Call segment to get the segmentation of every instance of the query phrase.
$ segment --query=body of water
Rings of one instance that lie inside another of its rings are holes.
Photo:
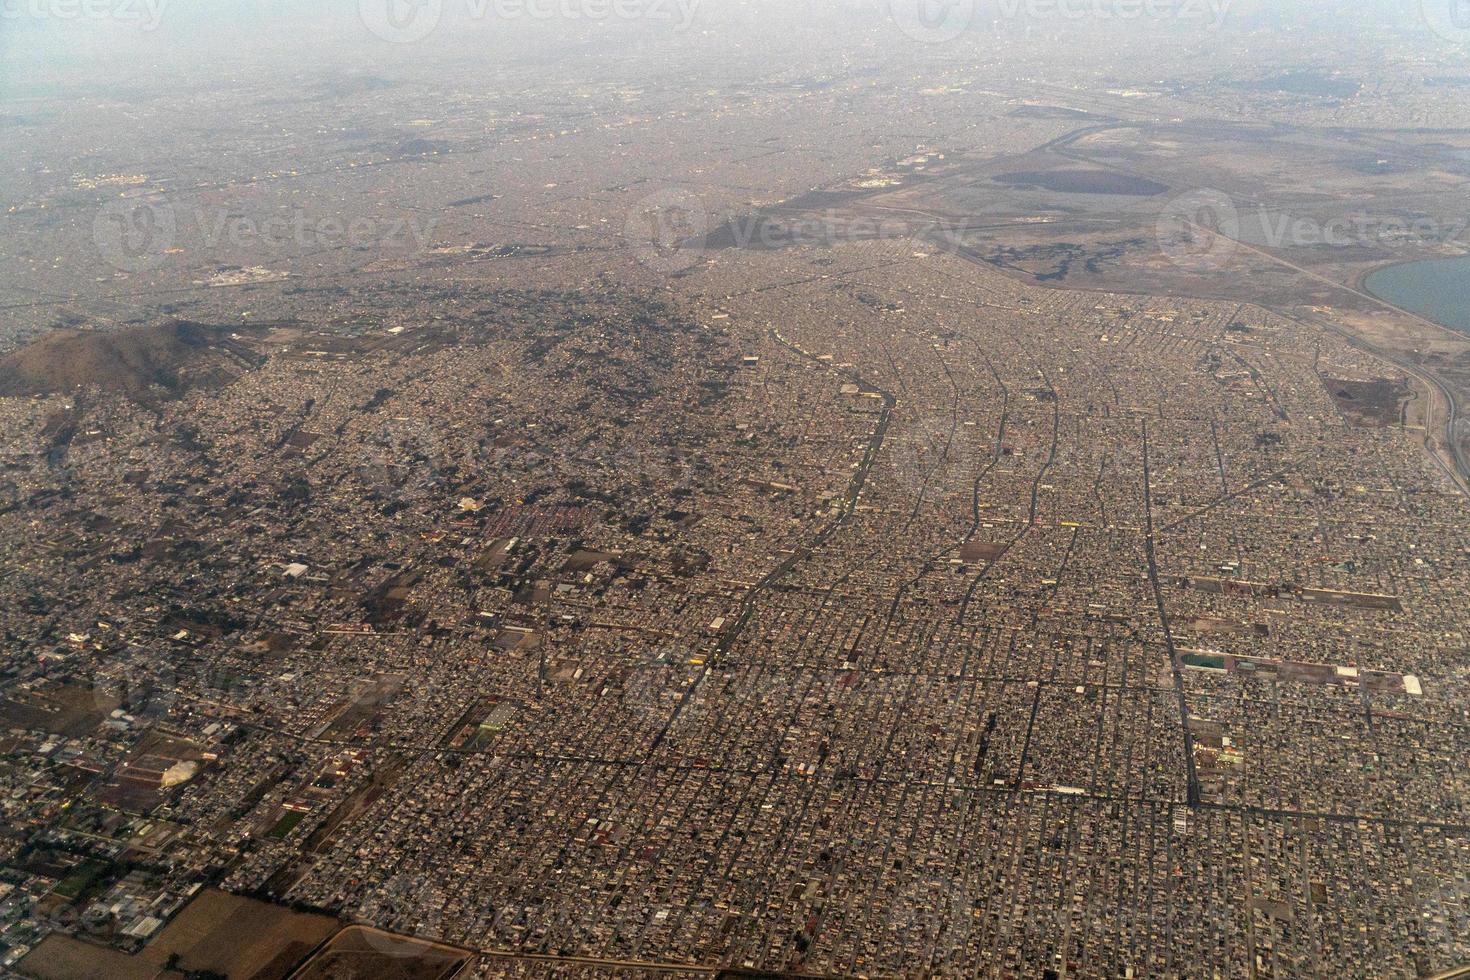
[[[1371,274],[1365,281],[1365,288],[1379,298],[1459,331],[1470,333],[1470,255],[1452,258],[1418,261],[1389,267]]]

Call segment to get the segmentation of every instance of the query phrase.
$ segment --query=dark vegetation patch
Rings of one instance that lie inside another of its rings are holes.
[[[1144,245],[1143,240],[1130,240],[1085,246],[1074,243],[1041,244],[1015,247],[1001,246],[985,257],[986,261],[999,268],[1022,273],[1039,282],[1057,282],[1065,280],[1079,269],[1090,275],[1100,275],[1106,272],[1105,266],[1115,262],[1133,249]]]
[[[1413,394],[1406,382],[1387,379],[1375,379],[1370,381],[1346,380],[1323,375],[1323,382],[1340,412],[1352,424],[1363,427],[1385,427],[1399,424],[1405,404]]]
[[[1347,99],[1356,96],[1363,86],[1359,81],[1337,75],[1311,70],[1293,70],[1251,82],[1243,83],[1239,87],[1249,90],[1330,99]]]

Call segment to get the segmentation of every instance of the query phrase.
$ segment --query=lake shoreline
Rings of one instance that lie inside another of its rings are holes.
[[[1432,321],[1458,333],[1470,335],[1470,254],[1397,262],[1361,276],[1361,289],[1380,300]]]

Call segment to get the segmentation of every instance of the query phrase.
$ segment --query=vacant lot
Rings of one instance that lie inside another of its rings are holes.
[[[0,724],[9,727],[39,730],[72,737],[86,735],[93,731],[119,703],[114,693],[80,682],[65,682],[34,690],[9,693],[0,699]]]
[[[210,971],[234,980],[281,980],[338,926],[337,920],[327,916],[295,913],[273,905],[208,889],[195,898],[141,953],[132,956],[60,935],[51,935],[19,963],[22,971],[41,980],[172,980],[187,972]],[[178,954],[179,972],[166,972],[163,968],[172,954]]]
[[[351,926],[343,930],[296,973],[291,980],[447,980],[461,970],[473,954],[456,948],[388,933],[367,927]]]

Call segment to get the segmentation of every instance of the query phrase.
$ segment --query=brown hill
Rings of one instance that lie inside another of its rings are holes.
[[[89,387],[124,393],[135,398],[176,397],[192,387],[222,387],[260,364],[264,358],[231,336],[232,329],[178,320],[108,331],[55,330],[0,359],[0,395],[11,396],[67,392]]]

